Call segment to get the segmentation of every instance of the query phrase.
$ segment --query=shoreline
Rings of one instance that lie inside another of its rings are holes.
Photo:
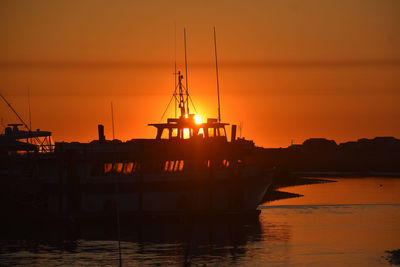
[[[324,183],[338,182],[327,178],[338,178],[342,179],[351,178],[363,178],[380,177],[398,179],[400,178],[400,173],[384,172],[367,172],[369,173],[361,172],[291,172],[293,173],[285,172],[281,172],[283,173],[278,173],[274,179],[275,180],[271,186],[267,191],[261,203],[262,204],[273,201],[284,199],[295,198],[302,197],[303,195],[295,193],[290,192],[282,191],[280,189],[288,187],[304,185],[308,185]]]
[[[400,178],[400,173],[398,172],[364,172],[356,171],[350,172],[352,171],[346,172],[338,171],[333,172],[329,171],[323,172],[325,171],[296,171],[292,173],[293,175],[306,178],[307,177],[319,177],[319,178],[323,177],[330,178],[334,177],[341,178],[358,178],[377,177],[398,178]]]
[[[267,191],[261,203],[260,204],[273,201],[284,199],[301,197],[304,195],[283,191],[280,190],[280,189],[293,186],[307,185],[336,182],[337,181],[327,179],[303,177],[291,174],[277,174],[277,177],[275,177],[275,180],[271,186]]]

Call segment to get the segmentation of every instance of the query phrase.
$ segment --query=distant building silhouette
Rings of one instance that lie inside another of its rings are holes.
[[[394,137],[376,137],[372,139],[363,138],[356,141],[352,141],[338,144],[333,140],[329,140],[324,138],[311,138],[306,140],[301,144],[291,144],[288,148],[274,149],[259,148],[257,162],[269,167],[275,166],[281,168],[293,171],[330,171],[332,172],[345,171],[365,173],[374,172],[400,172],[400,140]]]

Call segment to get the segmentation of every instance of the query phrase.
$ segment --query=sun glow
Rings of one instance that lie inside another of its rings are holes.
[[[196,124],[200,124],[203,123],[203,122],[200,116],[196,114],[195,113],[194,119]]]

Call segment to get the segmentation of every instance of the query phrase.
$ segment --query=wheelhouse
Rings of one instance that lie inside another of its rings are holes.
[[[195,118],[196,114],[190,114],[188,115],[184,115],[179,118],[169,118],[166,123],[152,124],[148,124],[157,128],[157,132],[156,139],[158,140],[163,139],[176,140],[191,139],[195,138],[200,139],[210,139],[215,138],[222,139],[227,141],[227,138],[225,126],[230,124],[226,123],[222,123],[213,118],[209,118],[206,123],[201,123],[197,122]]]

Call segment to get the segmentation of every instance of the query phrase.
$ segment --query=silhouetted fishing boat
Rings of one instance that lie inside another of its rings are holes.
[[[118,209],[121,214],[130,215],[170,215],[185,214],[207,215],[258,214],[257,207],[271,182],[270,173],[259,166],[253,166],[247,163],[247,159],[251,154],[255,144],[251,141],[236,138],[236,125],[232,126],[231,141],[228,140],[225,127],[229,124],[220,122],[216,119],[210,118],[205,122],[200,121],[198,116],[189,112],[187,91],[182,84],[183,77],[179,72],[178,79],[180,118],[168,118],[166,123],[151,124],[157,131],[155,139],[135,139],[125,142],[105,140],[104,127],[99,124],[99,139],[88,143],[56,143],[56,156],[62,163],[59,167],[59,183],[50,184],[49,195],[49,209],[55,213],[67,209],[70,215],[80,217],[104,216]]]
[[[183,77],[179,72],[177,84],[180,114],[179,118],[169,118],[166,123],[151,124],[157,131],[155,139],[134,139],[124,142],[105,139],[103,126],[99,124],[99,139],[89,143],[67,142],[56,143],[54,153],[52,148],[39,154],[38,147],[25,142],[26,153],[16,155],[11,159],[11,154],[4,155],[10,161],[15,162],[19,159],[21,164],[15,169],[17,175],[8,175],[9,182],[3,176],[2,183],[8,185],[9,201],[13,198],[31,213],[54,217],[70,217],[78,219],[99,218],[115,214],[116,209],[123,216],[150,215],[154,216],[187,215],[204,215],[209,216],[258,214],[257,207],[271,182],[270,173],[259,166],[248,164],[247,159],[251,154],[255,144],[251,141],[236,138],[236,125],[232,126],[230,142],[225,131],[228,124],[211,118],[204,122],[200,121],[197,115],[189,113],[188,101],[189,97],[182,83]],[[21,136],[28,138],[41,134],[51,135],[47,132],[38,132],[20,131],[15,124],[13,130],[8,128],[4,137]],[[29,166],[28,171],[22,172],[22,165]],[[9,164],[2,167],[3,175],[6,168],[11,169]],[[22,212],[21,205],[17,208]]]
[[[1,94],[0,96],[15,114],[22,123],[16,124],[10,124],[4,129],[4,133],[0,134],[0,211],[6,220],[12,220],[26,214],[34,216],[41,214],[48,214],[46,208],[47,204],[45,188],[45,184],[41,178],[45,174],[54,172],[57,165],[54,150],[54,146],[51,136],[51,132],[38,130],[32,131],[30,128],[22,119],[7,100]],[[26,127],[26,130],[20,130],[20,126]]]
[[[236,125],[232,125],[230,141],[227,136],[226,127],[230,124],[221,122],[219,103],[218,97],[218,118],[208,118],[204,123],[198,115],[189,112],[189,96],[186,78],[186,88],[182,83],[183,75],[175,70],[176,81],[174,97],[181,116],[167,119],[166,123],[148,124],[157,130],[156,137],[152,139],[134,139],[124,142],[117,140],[106,140],[103,125],[98,126],[99,138],[89,143],[68,142],[59,142],[45,151],[39,149],[28,142],[25,145],[25,158],[14,152],[17,157],[11,158],[9,150],[4,156],[9,161],[20,159],[22,165],[31,166],[28,172],[21,173],[10,179],[2,179],[4,194],[8,198],[5,202],[14,200],[15,207],[13,211],[39,215],[43,217],[85,219],[113,217],[117,214],[125,217],[190,215],[201,216],[258,215],[257,206],[262,200],[272,180],[271,172],[259,165],[251,164],[248,160],[254,151],[254,142],[236,137]],[[41,132],[33,133],[23,121],[24,126],[29,129],[24,136],[28,139]],[[14,132],[7,128],[9,134],[13,132],[16,137],[20,132],[15,125]],[[2,165],[2,172],[10,167]]]

